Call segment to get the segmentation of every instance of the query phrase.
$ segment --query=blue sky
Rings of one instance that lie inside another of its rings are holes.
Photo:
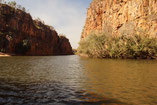
[[[32,16],[33,18],[37,18],[38,17],[42,20],[47,24],[53,26],[59,34],[65,34],[67,38],[69,38],[70,41],[73,48],[77,48],[78,47],[78,43],[80,40],[82,30],[85,23],[87,8],[88,8],[90,3],[93,0],[16,0],[17,3],[25,7]]]

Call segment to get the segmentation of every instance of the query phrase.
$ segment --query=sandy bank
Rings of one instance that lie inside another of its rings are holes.
[[[0,52],[0,57],[2,57],[11,56],[11,55],[3,53]]]

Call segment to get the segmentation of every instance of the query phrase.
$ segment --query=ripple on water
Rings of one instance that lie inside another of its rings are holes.
[[[126,103],[133,103],[133,105],[156,105],[157,99],[157,85],[155,81],[157,81],[157,74],[156,70],[157,65],[157,61],[151,60],[117,60],[103,59],[105,60],[97,59],[93,59],[81,58],[77,56],[58,56],[54,57],[18,57],[0,58],[0,105],[48,105],[126,105]]]
[[[12,104],[21,105],[61,105],[103,105],[101,104],[108,105],[116,104],[118,105],[122,105],[124,104],[118,101],[119,100],[112,99],[108,99],[102,96],[97,95],[93,93],[88,93],[87,91],[83,90],[81,90],[79,91],[69,87],[61,83],[58,83],[55,82],[51,83],[33,84],[24,84],[26,85],[20,84],[14,84],[4,83],[0,85],[0,104],[7,104],[14,105]]]

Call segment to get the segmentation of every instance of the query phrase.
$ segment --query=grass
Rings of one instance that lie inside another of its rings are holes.
[[[104,33],[102,34],[97,34],[93,33],[86,38],[81,40],[79,44],[78,52],[77,53],[81,55],[83,54],[90,56],[88,57],[105,58],[120,58],[137,59],[153,59],[157,58],[157,39],[156,37],[152,37],[147,34],[140,33],[140,34],[129,35],[113,36],[109,36]]]

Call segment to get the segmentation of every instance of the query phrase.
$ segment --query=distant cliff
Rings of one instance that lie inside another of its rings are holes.
[[[40,21],[36,20],[33,20],[31,16],[27,13],[19,9],[16,9],[9,6],[5,4],[1,4],[0,7],[0,52],[18,55],[63,55],[68,55],[73,54],[72,49],[72,48],[68,39],[62,36],[58,36],[57,32],[50,26],[44,24]]]
[[[139,29],[144,30],[149,30],[149,34],[153,35],[157,35],[157,0],[93,0],[93,1],[88,9],[87,17],[86,21],[82,34],[82,38],[84,38],[89,35],[92,31],[99,32],[109,32],[113,34],[114,35],[118,35],[124,32],[128,32],[129,29],[129,33],[135,29],[141,28]]]

